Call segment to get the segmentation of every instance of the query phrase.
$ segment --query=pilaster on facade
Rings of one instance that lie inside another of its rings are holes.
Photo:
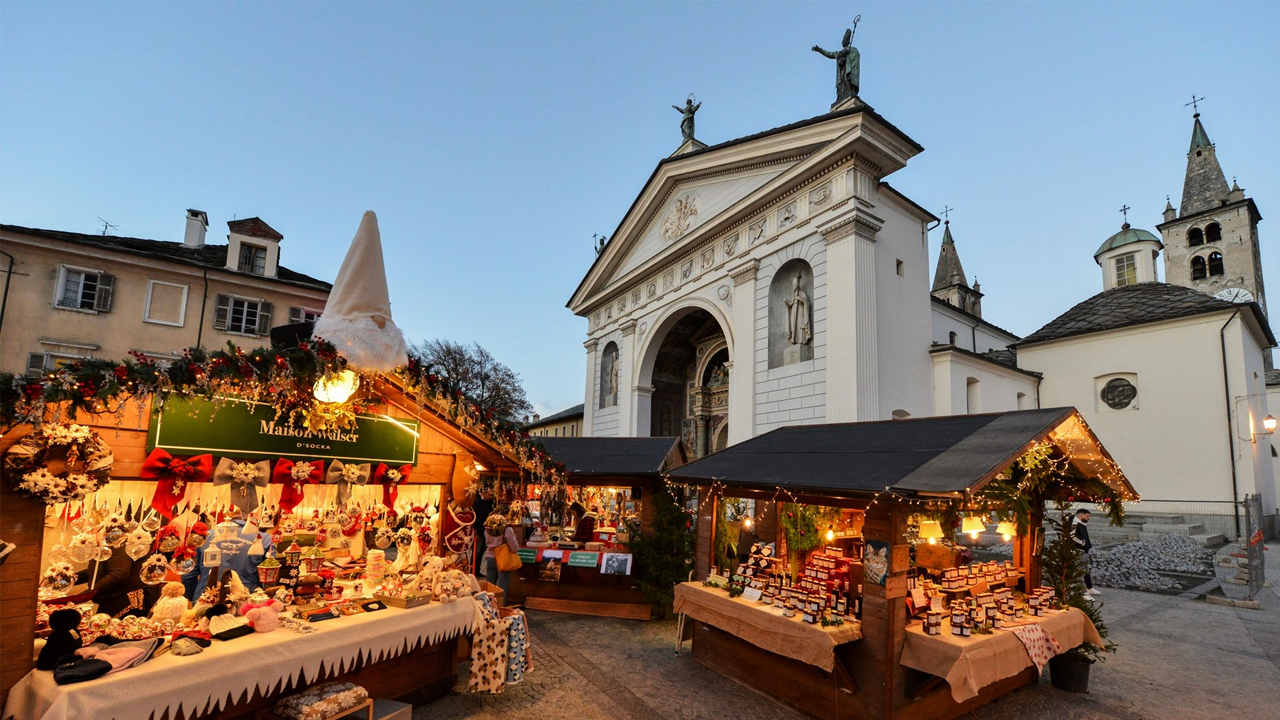
[[[756,278],[760,263],[755,258],[729,271],[735,287],[734,291],[741,299],[730,307],[734,341],[728,364],[730,368],[728,408],[728,435],[727,442],[731,445],[754,437],[756,385],[756,375],[753,370],[756,341]],[[733,372],[732,367],[740,368],[741,372]]]
[[[755,280],[760,266],[760,261],[754,258],[728,271],[729,276],[732,280],[735,287],[740,286]]]
[[[627,420],[631,425],[633,436],[646,437],[651,435],[652,411],[652,396],[656,388],[652,386],[633,385],[629,394],[635,398]]]
[[[591,338],[583,343],[587,353],[586,370],[584,413],[582,436],[589,436],[594,435],[594,418],[596,407],[595,387],[598,368],[597,350],[599,343],[597,339]]]
[[[830,422],[855,421],[878,419],[878,376],[875,265],[875,236],[883,226],[883,221],[859,206],[817,228],[827,244],[827,324],[833,328],[852,319],[852,332],[836,330],[827,333],[827,418]]]
[[[877,235],[884,225],[884,220],[872,214],[865,208],[856,206],[818,227],[818,231],[823,237],[829,247],[852,235],[874,243]]]
[[[637,319],[630,319],[620,325],[620,329],[623,336],[627,337],[631,336],[635,333],[638,323]]]
[[[618,351],[616,362],[621,363],[618,372],[619,383],[617,403],[619,428],[616,434],[620,436],[635,436],[637,428],[634,422],[633,411],[635,406],[634,393],[625,390],[634,385],[635,355],[637,343],[633,341],[636,321],[632,320],[623,325],[623,338],[617,341]]]

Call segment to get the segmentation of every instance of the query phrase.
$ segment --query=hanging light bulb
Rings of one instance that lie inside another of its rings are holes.
[[[744,519],[743,523],[745,527],[749,529],[753,526],[753,519],[749,516]]]
[[[829,525],[828,531],[826,533],[826,541],[829,543],[835,541],[835,534],[832,526]]]
[[[324,403],[342,403],[347,401],[355,392],[359,385],[359,378],[352,370],[344,370],[335,376],[323,377],[318,380],[314,387],[313,392],[317,400]]]
[[[981,532],[985,531],[986,527],[980,517],[976,516],[968,516],[963,519],[962,526],[962,531],[968,534],[971,538],[976,540]]]
[[[1001,534],[1002,538],[1005,542],[1009,542],[1016,533],[1014,524],[1007,521],[1003,521],[998,524],[996,531]]]
[[[937,540],[943,538],[942,528],[937,520],[926,520],[921,522],[919,536],[927,541],[931,545],[936,544]]]

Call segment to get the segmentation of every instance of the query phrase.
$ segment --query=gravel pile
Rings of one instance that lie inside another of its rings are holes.
[[[989,546],[982,548],[985,551],[997,555],[1012,557],[1013,553],[1013,545],[1008,543],[1002,543]]]
[[[1120,545],[1106,551],[1095,551],[1091,558],[1091,576],[1095,584],[1112,587],[1135,587],[1146,590],[1173,589],[1181,586],[1177,581],[1160,575],[1157,571],[1165,571],[1187,573],[1209,573],[1208,562],[1212,554],[1190,536],[1171,534],[1161,536],[1154,540],[1134,542]]]

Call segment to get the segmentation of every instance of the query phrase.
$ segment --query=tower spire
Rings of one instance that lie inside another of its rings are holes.
[[[970,287],[957,252],[948,219],[944,224],[944,233],[931,293],[935,297],[976,316],[981,316],[981,294],[975,281],[974,286]]]
[[[1229,190],[1224,174],[1216,157],[1216,149],[1209,139],[1206,131],[1200,119],[1200,115],[1197,111],[1193,116],[1194,124],[1189,150],[1181,204],[1179,211],[1183,217],[1218,207],[1226,201]]]

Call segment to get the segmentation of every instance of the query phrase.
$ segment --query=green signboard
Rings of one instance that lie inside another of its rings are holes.
[[[274,408],[267,404],[230,399],[216,409],[211,402],[199,399],[169,399],[162,410],[152,415],[148,436],[148,452],[158,447],[178,456],[207,453],[235,458],[286,458],[300,460],[339,460],[359,462],[383,462],[394,465],[415,465],[417,461],[419,434],[419,421],[378,415],[357,414],[355,428],[315,433],[289,424],[286,417],[277,418]]]
[[[517,551],[522,563],[537,563],[537,556],[538,552],[536,548],[522,548]]]
[[[569,553],[568,564],[571,567],[598,567],[600,554],[596,552],[586,552],[577,551]]]

